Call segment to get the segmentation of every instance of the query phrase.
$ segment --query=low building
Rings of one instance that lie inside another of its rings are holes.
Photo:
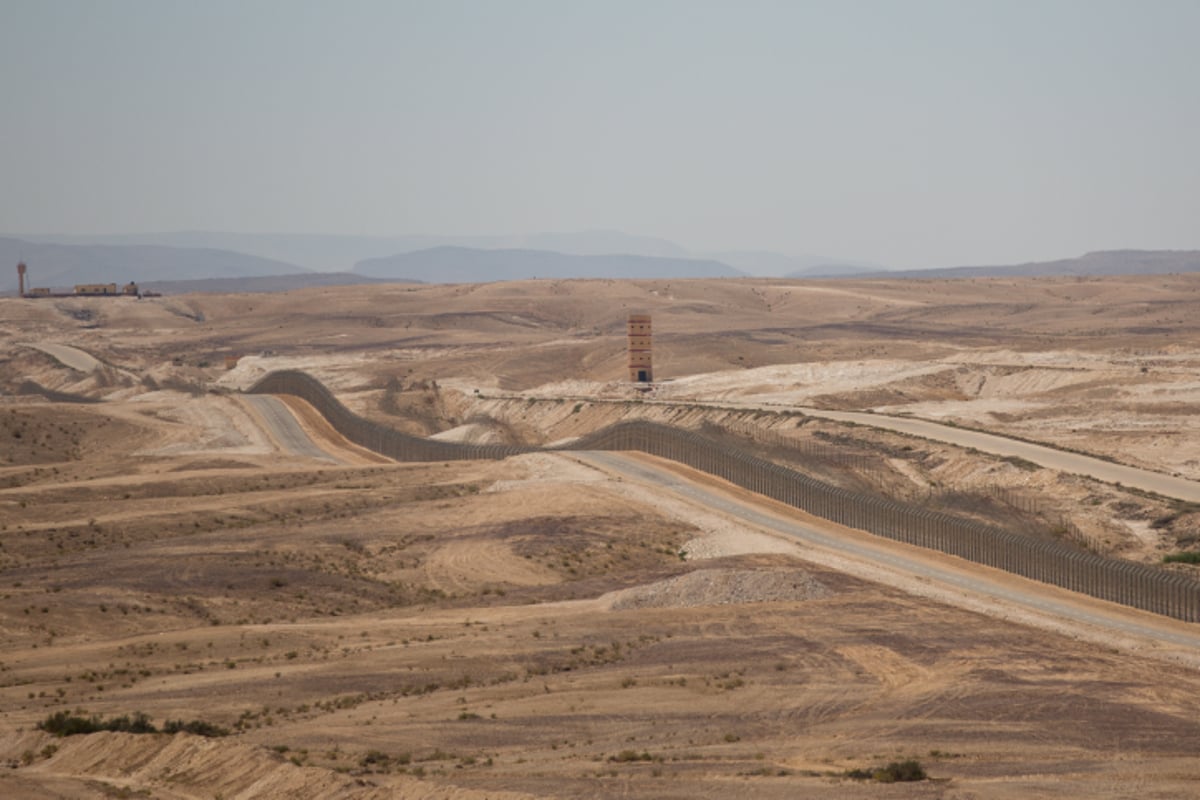
[[[118,292],[117,284],[113,283],[108,284],[87,284],[75,285],[74,289],[75,295],[94,296],[116,295]]]

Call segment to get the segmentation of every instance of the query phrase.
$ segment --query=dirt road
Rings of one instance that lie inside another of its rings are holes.
[[[1110,462],[1094,457],[978,431],[967,430],[918,419],[908,419],[868,413],[832,411],[802,407],[795,409],[807,415],[879,428],[912,435],[1008,457],[1018,457],[1051,469],[1088,476],[1106,482],[1123,485],[1191,502],[1200,502],[1200,482]]]
[[[925,420],[896,417],[872,413],[837,411],[808,407],[722,401],[709,403],[699,399],[688,404],[714,407],[774,411],[784,409],[815,417],[865,426],[902,433],[1005,457],[1021,458],[1044,467],[1155,493],[1164,496],[1192,502],[1200,502],[1200,482],[1158,472],[1115,463],[1100,458],[978,431],[969,430]],[[677,402],[652,400],[648,402],[671,406]]]
[[[336,459],[317,445],[300,425],[288,407],[276,397],[268,395],[246,395],[242,398],[257,414],[264,424],[264,428],[275,442],[283,449],[291,454],[308,457],[332,463],[338,463]]]
[[[1062,471],[1190,502],[1200,502],[1200,482],[1168,474],[1112,462],[1101,458],[979,431],[970,430],[920,419],[898,417],[872,413],[839,411],[785,404],[690,399],[686,401],[649,399],[643,403],[676,408],[702,406],[715,409],[760,410],[770,412],[793,411],[814,417],[849,423],[906,434],[1004,457],[1020,458],[1046,468]],[[567,401],[604,402],[594,396],[573,394],[539,395]],[[500,394],[503,399],[521,399],[522,395]]]
[[[603,452],[586,452],[574,456],[605,471],[736,519],[750,527],[783,535],[799,542],[804,548],[801,556],[857,575],[985,613],[1021,621],[1082,638],[1200,665],[1200,633],[1187,624],[1104,602],[940,554],[873,537],[868,534],[819,523],[807,524],[775,511],[770,501],[755,502],[755,496],[701,476],[693,476],[650,458]]]
[[[67,345],[46,343],[27,343],[19,343],[23,346],[39,350],[49,355],[67,367],[80,372],[88,373],[92,372],[101,366],[101,362],[84,351]]]

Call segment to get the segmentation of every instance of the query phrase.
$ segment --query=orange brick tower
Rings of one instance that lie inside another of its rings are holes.
[[[630,314],[628,318],[628,361],[630,382],[647,383],[653,382],[652,358],[652,340],[651,317],[646,314]]]

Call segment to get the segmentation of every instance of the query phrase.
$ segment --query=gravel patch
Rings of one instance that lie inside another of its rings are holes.
[[[613,610],[647,608],[688,607],[817,599],[829,596],[832,592],[818,580],[803,570],[791,569],[750,570],[746,569],[703,569],[651,584],[632,588],[616,593],[611,606]]]

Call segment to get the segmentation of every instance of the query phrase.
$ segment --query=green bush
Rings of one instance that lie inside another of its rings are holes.
[[[137,712],[131,717],[125,715],[111,719],[106,724],[106,730],[118,732],[125,732],[138,734],[149,733],[156,733],[157,729],[151,722],[149,717],[143,713]]]
[[[38,724],[38,728],[59,737],[93,733],[102,731],[119,732],[138,734],[157,733],[158,729],[153,724],[148,715],[138,711],[131,716],[124,715],[106,720],[98,715],[85,716],[82,712],[74,714],[67,711],[59,711],[54,713]],[[170,734],[184,732],[202,736],[213,737],[228,735],[229,731],[207,722],[195,720],[186,723],[181,720],[165,722],[162,732]]]
[[[77,715],[73,715],[66,711],[60,711],[50,715],[46,720],[38,723],[38,728],[52,734],[60,737],[97,732],[105,729],[99,716],[86,717]]]
[[[163,732],[170,734],[181,732],[212,738],[226,736],[230,734],[229,730],[208,722],[200,720],[194,720],[186,722],[182,720],[168,720],[163,727]]]
[[[37,725],[40,729],[60,737],[106,731],[136,733],[153,733],[157,731],[147,715],[137,711],[132,717],[125,715],[106,720],[97,715],[86,716],[78,715],[65,711],[59,711],[51,715],[45,720]]]
[[[1166,563],[1179,563],[1196,564],[1200,563],[1200,552],[1190,551],[1182,551],[1164,556],[1163,561]]]
[[[928,776],[921,765],[916,760],[911,759],[901,762],[891,762],[873,775],[873,779],[879,782],[914,782],[926,780]]]
[[[360,758],[359,762],[361,766],[365,767],[375,765],[386,766],[391,759],[387,754],[381,751],[372,749],[368,751],[365,755]]]
[[[871,769],[857,769],[849,770],[844,773],[845,777],[858,780],[872,780],[880,783],[913,782],[925,780],[929,777],[917,760],[910,759],[902,762],[892,762],[883,767]]]

